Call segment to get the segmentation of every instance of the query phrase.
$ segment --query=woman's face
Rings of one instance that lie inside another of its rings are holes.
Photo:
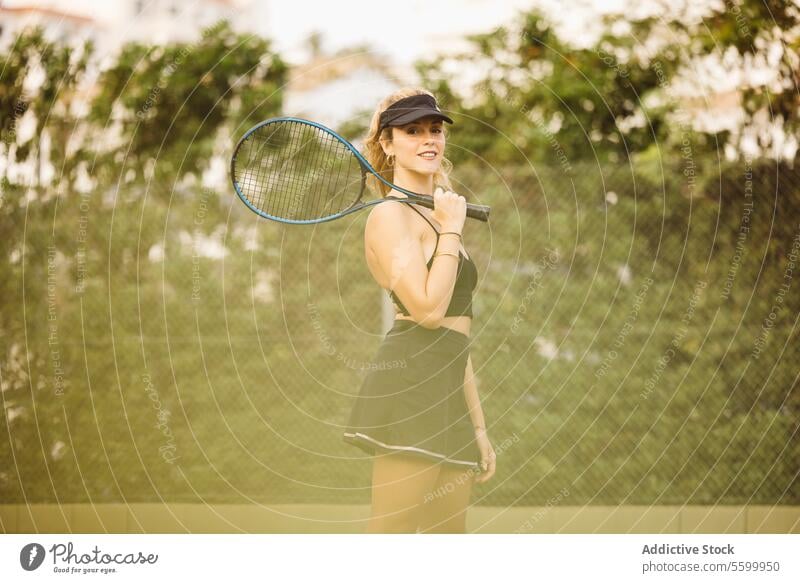
[[[424,174],[434,174],[439,170],[444,153],[445,145],[445,139],[442,120],[434,116],[425,117],[405,125],[392,127],[392,140],[390,144],[388,153],[395,156],[395,167],[400,166],[408,170]]]

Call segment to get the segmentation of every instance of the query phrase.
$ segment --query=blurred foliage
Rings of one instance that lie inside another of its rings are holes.
[[[43,184],[42,167],[49,163],[60,172],[63,179],[55,183],[62,193],[70,191],[74,185],[78,165],[86,160],[88,156],[80,135],[75,135],[75,116],[73,107],[77,98],[76,87],[85,79],[88,63],[93,51],[90,41],[79,47],[51,43],[45,39],[41,28],[35,28],[19,36],[0,73],[0,135],[3,155],[6,159],[3,175],[0,179],[5,187],[11,187],[8,177],[9,164],[30,162],[36,170],[36,184]],[[35,126],[32,136],[24,141],[18,137],[20,121],[26,114],[33,119]],[[23,86],[34,69],[42,73],[32,94]],[[46,153],[41,146],[46,132],[49,143]]]
[[[519,30],[501,28],[491,33],[470,37],[477,50],[464,57],[492,63],[488,77],[478,82],[474,88],[474,103],[463,104],[450,87],[446,75],[441,75],[436,65],[420,64],[418,70],[444,97],[449,109],[461,112],[459,136],[466,136],[461,159],[480,153],[481,157],[519,162],[523,155],[532,155],[541,160],[557,161],[554,149],[561,149],[569,159],[595,155],[614,160],[624,160],[628,152],[641,150],[653,141],[663,139],[663,107],[647,108],[642,104],[646,95],[658,90],[659,77],[654,69],[641,59],[622,62],[616,54],[633,46],[634,39],[613,37],[607,32],[594,48],[573,50],[562,41],[542,14],[533,10],[519,20]],[[646,116],[650,124],[634,124],[627,132],[620,129],[638,114]],[[665,74],[676,65],[676,55],[668,55],[662,60]]]
[[[125,145],[125,149],[116,149],[98,162],[98,166],[112,168],[130,157],[131,165],[139,178],[150,163],[154,168],[153,184],[171,190],[176,177],[189,173],[198,174],[208,167],[218,129],[222,126],[236,130],[257,111],[259,118],[268,118],[282,109],[282,88],[286,81],[287,67],[278,54],[271,51],[269,41],[257,36],[234,33],[225,20],[203,31],[200,41],[193,44],[179,43],[156,47],[133,43],[124,47],[115,64],[104,72],[99,82],[100,93],[93,102],[90,120],[101,125],[114,124],[119,128],[119,143]]]
[[[712,57],[723,63],[750,63],[775,68],[777,80],[768,86],[747,83],[742,90],[744,125],[755,125],[759,115],[777,119],[791,137],[800,127],[799,91],[800,67],[800,9],[780,1],[742,0],[708,6],[706,18],[689,18],[688,12],[698,7],[665,2],[655,16],[635,20],[625,13],[604,17],[603,34],[587,48],[575,48],[560,38],[547,16],[537,9],[520,12],[512,25],[468,37],[472,47],[455,56],[440,56],[415,64],[424,85],[432,90],[448,110],[458,114],[459,148],[449,154],[456,163],[479,156],[518,164],[527,159],[553,162],[565,156],[571,160],[586,158],[623,163],[635,153],[656,146],[667,150],[679,143],[687,123],[681,102],[669,92],[674,79],[702,87],[698,62]],[[730,140],[738,150],[742,135],[721,131],[705,136],[695,136],[694,147],[711,156]],[[453,73],[453,61],[476,71],[487,71],[484,77],[465,88]],[[763,130],[757,135],[761,146],[768,149],[773,139]]]

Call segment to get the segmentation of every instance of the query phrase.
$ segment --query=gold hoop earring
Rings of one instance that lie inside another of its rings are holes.
[[[387,164],[391,167],[395,166],[394,165],[394,154],[390,154],[392,155],[387,156]]]

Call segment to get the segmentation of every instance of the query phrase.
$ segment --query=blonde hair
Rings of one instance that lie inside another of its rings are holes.
[[[390,183],[394,183],[394,166],[388,164],[388,158],[380,143],[381,139],[392,141],[392,127],[387,127],[378,133],[380,114],[391,105],[401,99],[414,95],[433,95],[429,91],[415,87],[404,87],[394,92],[382,100],[373,114],[367,134],[364,140],[364,150],[363,155],[378,174]],[[441,187],[447,190],[453,190],[449,177],[453,164],[443,156],[441,165],[434,176],[434,187]],[[367,184],[375,193],[383,197],[390,191],[389,187],[369,172],[367,179]],[[442,124],[446,137],[447,132]]]

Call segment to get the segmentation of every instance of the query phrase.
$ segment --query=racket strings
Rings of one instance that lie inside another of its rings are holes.
[[[295,121],[284,120],[259,127],[247,137],[237,153],[234,165],[234,177],[242,194],[252,206],[272,216],[294,220],[314,220],[340,213],[354,205],[360,198],[362,187],[362,172],[361,165],[346,145],[334,135],[318,127]]]

